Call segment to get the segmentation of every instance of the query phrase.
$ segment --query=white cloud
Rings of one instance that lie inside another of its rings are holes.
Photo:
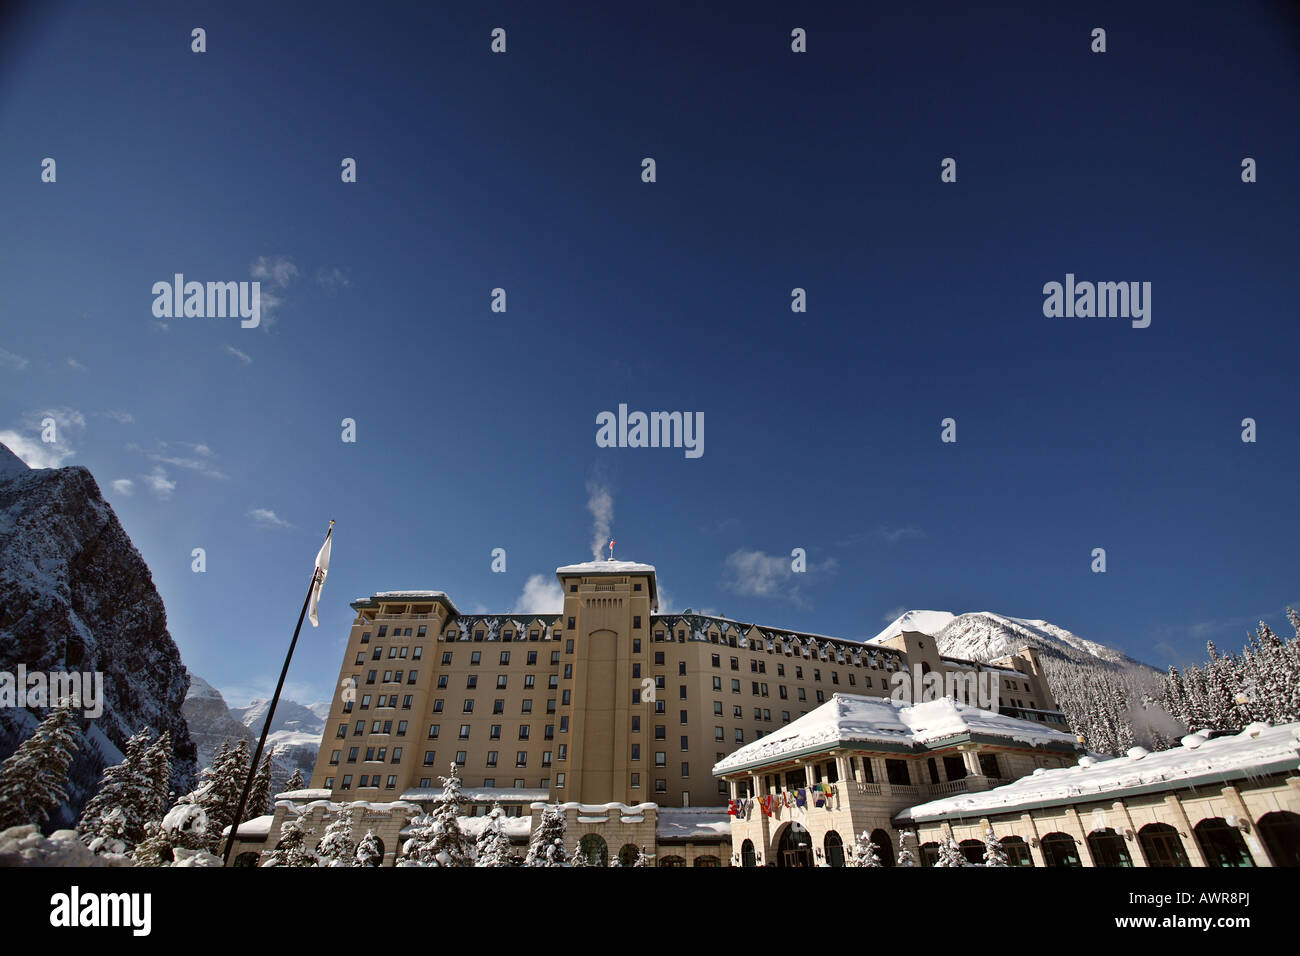
[[[298,274],[298,270],[292,261],[282,257],[270,256],[261,256],[249,267],[252,278],[261,282],[260,295],[261,328],[267,329],[274,320],[279,307],[283,302],[283,297],[273,290],[283,290]]]
[[[0,431],[0,441],[9,447],[11,451],[32,468],[61,468],[76,452],[70,438],[85,428],[85,418],[79,411],[66,407],[58,407],[29,411],[22,416],[23,433],[12,429]],[[42,441],[46,428],[46,423],[53,420],[55,442]]]
[[[316,281],[327,291],[332,293],[344,288],[350,287],[351,283],[347,275],[341,270],[337,268],[327,269],[321,266],[316,273]]]
[[[75,358],[69,356],[66,360],[69,367],[70,367],[76,370],[83,370],[87,367]]]
[[[133,424],[135,420],[133,416],[127,412],[119,410],[105,410],[97,413],[99,416],[107,418],[121,424]]]
[[[191,471],[213,478],[225,480],[229,477],[209,461],[215,456],[207,445],[187,442],[177,442],[173,443],[161,442],[157,446],[161,451],[147,454],[147,457],[156,462]],[[189,455],[177,454],[172,450],[173,444],[189,451]]]
[[[223,346],[223,352],[239,361],[245,366],[251,365],[253,361],[252,357],[246,353],[228,344]]]
[[[0,349],[0,367],[8,368],[17,371],[23,371],[30,364],[28,359],[22,356]]]
[[[906,540],[924,537],[924,532],[920,529],[913,527],[903,527],[895,528],[881,527],[876,530],[877,536],[891,544]]]
[[[266,528],[293,528],[293,525],[277,516],[273,510],[264,508],[255,508],[250,510],[248,514],[258,526]]]
[[[168,478],[166,471],[159,465],[150,474],[141,476],[142,480],[153,494],[161,500],[169,500],[176,487],[176,483]]]
[[[132,496],[135,484],[129,479],[117,479],[110,484],[115,492],[124,496]]]
[[[724,587],[742,596],[767,597],[779,595],[788,599],[797,605],[802,605],[798,586],[794,583],[796,576],[792,566],[792,557],[785,555],[769,555],[761,551],[740,549],[728,555],[724,562]],[[838,566],[834,558],[828,558],[819,564],[809,563],[805,571],[798,573],[797,577],[804,578],[810,574],[833,571]]]
[[[514,604],[514,611],[542,614],[560,613],[563,608],[563,593],[558,580],[551,576],[536,573],[528,578],[521,594]]]

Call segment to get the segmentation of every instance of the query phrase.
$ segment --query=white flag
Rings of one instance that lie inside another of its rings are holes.
[[[328,571],[331,553],[332,523],[331,527],[317,556],[315,566],[314,584],[312,589],[309,606],[309,619],[313,627],[319,626],[318,615],[318,604],[325,579]]]

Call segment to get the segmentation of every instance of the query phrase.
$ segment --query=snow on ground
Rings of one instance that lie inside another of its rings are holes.
[[[656,835],[661,840],[678,840],[729,837],[731,829],[731,818],[726,807],[701,807],[677,808],[661,807],[658,812],[656,827]]]

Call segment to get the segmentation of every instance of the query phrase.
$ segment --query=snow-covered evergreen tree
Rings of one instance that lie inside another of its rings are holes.
[[[299,790],[306,789],[306,783],[301,768],[295,768],[292,774],[286,784],[282,792],[289,792]]]
[[[1008,866],[1007,856],[1002,845],[995,836],[993,830],[990,828],[985,830],[985,846],[983,859],[985,867],[1004,867]]]
[[[214,853],[218,852],[224,830],[231,824],[248,771],[249,755],[247,740],[240,739],[233,748],[224,743],[215,756],[212,765],[201,772],[199,787],[179,799],[178,804],[200,806],[208,816],[207,845],[202,848]]]
[[[939,867],[961,867],[969,865],[958,843],[948,835],[944,835],[939,841],[938,859],[934,866]]]
[[[869,831],[865,830],[856,838],[851,865],[859,867],[882,867],[878,847],[872,839]]]
[[[357,846],[352,837],[354,810],[353,803],[342,803],[335,817],[328,825],[316,851],[321,866],[342,867],[351,866],[355,861]]]
[[[548,806],[542,812],[538,826],[532,835],[524,864],[526,866],[544,866],[551,867],[568,865],[567,852],[564,839],[566,824],[564,814],[558,807]]]
[[[263,759],[255,775],[251,786],[244,816],[244,821],[273,812],[271,804],[272,768],[272,754],[267,754]]]
[[[641,846],[639,850],[638,855],[632,867],[655,867],[654,857],[647,853],[645,846]]]
[[[295,815],[285,820],[281,827],[279,843],[266,857],[260,865],[270,867],[278,866],[285,867],[309,867],[318,865],[316,854],[305,846],[306,834],[300,817]]]
[[[151,742],[151,731],[146,727],[128,739],[123,762],[104,768],[99,789],[85,805],[76,828],[83,842],[95,852],[128,853],[144,838],[145,824],[155,817],[155,808],[151,782],[145,757]]]
[[[209,833],[209,821],[206,811],[196,804],[177,803],[160,822],[146,824],[144,841],[137,845],[133,854],[133,860],[137,866],[163,866],[170,865],[177,850],[204,851],[211,845]]]
[[[916,843],[916,837],[914,832],[910,831],[906,831],[900,834],[900,847],[898,856],[896,862],[899,867],[916,867],[918,864],[916,857],[911,848]]]
[[[453,762],[449,776],[440,778],[443,788],[431,811],[416,818],[413,824],[413,833],[403,846],[403,865],[454,867],[472,866],[474,862],[474,844],[461,828],[458,819],[462,812],[464,803],[457,766]]]
[[[588,859],[586,855],[582,850],[580,845],[576,845],[570,853],[570,866],[575,867],[584,868],[594,866]]]
[[[498,804],[494,804],[476,841],[475,867],[508,867],[513,865],[513,855],[510,841],[504,830],[504,817],[502,809]]]
[[[358,845],[355,854],[353,865],[359,867],[376,867],[381,866],[383,855],[378,839],[372,830],[368,830]]]
[[[149,783],[149,812],[144,816],[148,820],[161,821],[173,800],[171,785],[172,772],[170,731],[164,731],[154,743],[148,747],[143,758],[143,768]]]
[[[65,787],[73,753],[77,748],[78,729],[75,698],[65,698],[57,703],[35,729],[33,735],[21,744],[13,754],[0,765],[0,830],[29,823],[43,824],[55,808],[67,798]]]

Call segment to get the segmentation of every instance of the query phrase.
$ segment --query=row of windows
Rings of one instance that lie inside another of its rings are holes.
[[[496,689],[508,689],[508,675],[501,674],[496,676]],[[477,689],[478,675],[472,674],[466,676],[466,689]],[[438,689],[447,689],[449,682],[449,675],[440,673],[437,683]],[[527,673],[524,677],[524,688],[529,689],[535,687],[535,675]],[[559,675],[551,674],[548,680],[548,689],[558,689]],[[572,679],[572,663],[565,665],[564,679]]]

